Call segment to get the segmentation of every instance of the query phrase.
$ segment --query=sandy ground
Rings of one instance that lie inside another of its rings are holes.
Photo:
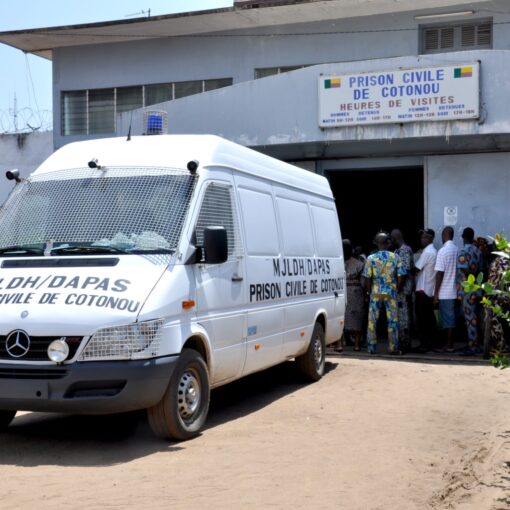
[[[301,385],[291,362],[213,392],[208,428],[200,438],[184,443],[169,444],[153,438],[142,415],[107,417],[73,417],[26,413],[17,417],[7,433],[0,435],[0,508],[77,509],[171,508],[222,509],[238,508],[261,509],[364,509],[399,510],[426,509],[493,510],[510,509],[510,369],[501,372],[491,367],[415,363],[377,359],[328,358],[328,373],[318,384]]]

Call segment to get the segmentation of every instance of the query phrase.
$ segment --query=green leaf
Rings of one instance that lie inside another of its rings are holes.
[[[483,281],[483,273],[480,272],[476,278],[476,283],[479,285],[481,285]]]
[[[498,250],[506,250],[508,247],[508,243],[507,239],[503,236],[499,236],[499,234],[496,238],[496,246]]]
[[[475,283],[475,279],[474,275],[470,274],[467,279],[467,282],[471,284],[474,284]]]
[[[461,282],[461,284],[465,293],[469,293],[477,291],[480,287],[477,285],[464,281],[465,282]]]
[[[482,283],[482,288],[485,293],[488,294],[492,294],[492,293],[494,289],[493,285],[487,282],[483,284]]]

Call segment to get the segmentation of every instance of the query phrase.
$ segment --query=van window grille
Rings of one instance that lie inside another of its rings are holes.
[[[232,188],[228,186],[215,183],[211,183],[206,189],[200,211],[195,231],[197,246],[203,246],[204,236],[204,228],[211,226],[222,226],[226,229],[228,241],[228,249],[229,259],[241,255],[241,250],[239,229],[233,196]]]
[[[17,185],[0,211],[0,248],[21,245],[29,245],[41,251],[50,239],[56,249],[72,243],[87,244],[93,247],[106,246],[129,252],[144,251],[176,251],[197,177],[186,171],[166,168],[111,168],[103,170],[87,168],[57,171],[34,176]]]

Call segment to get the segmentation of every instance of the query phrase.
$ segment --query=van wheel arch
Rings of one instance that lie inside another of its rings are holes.
[[[182,349],[192,349],[196,351],[201,355],[207,366],[210,372],[211,367],[210,364],[211,362],[208,348],[206,343],[204,339],[198,335],[194,335],[186,340],[184,344]]]
[[[321,324],[325,337],[327,333],[327,324],[326,313],[324,312],[320,312],[316,318],[315,321],[315,323],[317,323]]]
[[[320,320],[317,320],[314,325],[312,335],[307,349],[305,353],[295,358],[296,365],[298,370],[305,379],[312,382],[317,381],[325,374],[325,352],[326,348],[324,327]]]

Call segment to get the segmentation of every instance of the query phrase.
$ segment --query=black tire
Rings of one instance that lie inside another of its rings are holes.
[[[326,348],[324,328],[318,321],[314,327],[311,339],[306,353],[296,358],[297,367],[301,374],[309,381],[318,381],[325,374],[325,352]]]
[[[0,431],[2,431],[6,429],[15,417],[17,411],[0,411]]]
[[[210,396],[210,387],[207,366],[200,354],[192,349],[183,349],[164,395],[160,402],[147,410],[149,424],[154,434],[164,439],[185,440],[193,438],[199,434],[207,418]]]

